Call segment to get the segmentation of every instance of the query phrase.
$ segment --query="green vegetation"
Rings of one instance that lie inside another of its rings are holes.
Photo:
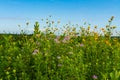
[[[109,20],[109,24],[105,28],[101,28],[100,31],[102,33],[98,33],[97,26],[95,26],[93,31],[91,30],[89,25],[87,28],[81,27],[78,28],[81,30],[77,30],[76,27],[67,25],[63,28],[65,28],[62,34],[58,35],[55,34],[59,29],[51,27],[47,28],[45,32],[40,31],[39,29],[40,27],[38,22],[35,23],[34,30],[34,34],[29,35],[23,34],[22,33],[18,35],[0,35],[0,80],[120,80],[120,39],[118,38],[111,38],[112,31],[115,29],[115,26],[111,26],[111,23],[113,19],[113,17]],[[48,26],[56,24],[52,21],[48,21],[50,22],[46,22]],[[58,24],[60,23],[59,21]]]

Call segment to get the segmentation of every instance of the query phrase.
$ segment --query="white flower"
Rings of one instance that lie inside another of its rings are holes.
[[[63,65],[61,64],[56,65],[59,67],[60,67]]]
[[[32,54],[34,55],[38,54],[39,50],[37,49],[35,49]]]
[[[73,52],[69,52],[68,54],[73,54]]]
[[[62,57],[58,56],[57,55],[57,59],[60,59]]]

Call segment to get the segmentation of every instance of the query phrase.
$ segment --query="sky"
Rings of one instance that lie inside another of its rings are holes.
[[[32,31],[34,26],[34,24],[37,20],[40,24],[40,28],[42,29],[44,25],[44,21],[42,22],[41,23],[41,19],[45,19],[49,18],[49,15],[52,15],[52,20],[56,21],[60,20],[61,24],[61,26],[70,22],[72,23],[70,24],[78,24],[83,25],[85,21],[87,24],[91,24],[91,28],[92,27],[96,25],[100,28],[105,26],[107,24],[110,17],[113,16],[115,17],[114,20],[112,24],[116,26],[118,31],[120,30],[119,25],[120,27],[120,0],[0,0],[0,33],[5,33],[3,32],[10,33],[17,33],[22,29],[26,29]],[[29,22],[29,26],[26,26],[26,23]],[[18,27],[19,24],[22,27]]]

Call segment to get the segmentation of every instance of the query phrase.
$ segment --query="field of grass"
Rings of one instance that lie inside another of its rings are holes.
[[[54,33],[60,29],[50,27],[48,28],[47,28],[45,32],[41,32],[39,29],[40,27],[38,22],[35,23],[34,28],[34,34],[28,35],[22,33],[18,35],[2,34],[0,36],[0,80],[120,80],[120,39],[115,37],[111,38],[112,31],[116,28],[115,27],[110,25],[112,21],[113,17],[109,20],[109,25],[99,30],[101,33],[97,32],[98,30],[97,26],[95,26],[93,31],[90,30],[91,27],[89,25],[87,28],[81,27],[79,27],[79,30],[76,30],[76,27],[72,27],[68,25],[66,25],[64,30],[62,34],[58,35]],[[52,22],[47,22],[47,24],[54,24],[53,20]]]

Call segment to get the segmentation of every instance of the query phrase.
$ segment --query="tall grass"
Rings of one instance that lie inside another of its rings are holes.
[[[0,35],[0,80],[119,80],[120,78],[120,39],[118,38],[111,38],[112,31],[115,29],[115,26],[111,26],[111,23],[113,19],[113,16],[109,21],[109,25],[108,25],[104,28],[99,29],[103,33],[98,33],[97,30],[97,26],[95,26],[93,31],[90,30],[90,25],[86,28],[82,27],[79,27],[79,30],[76,30],[76,27],[72,27],[68,25],[66,25],[64,31],[59,35],[54,34],[59,30],[59,29],[51,27],[47,28],[45,32],[40,31],[39,29],[40,27],[38,22],[35,23],[34,28],[34,34],[30,35],[27,35],[23,33],[17,36],[11,35]],[[48,22],[46,23],[52,25],[55,23],[52,21]]]

